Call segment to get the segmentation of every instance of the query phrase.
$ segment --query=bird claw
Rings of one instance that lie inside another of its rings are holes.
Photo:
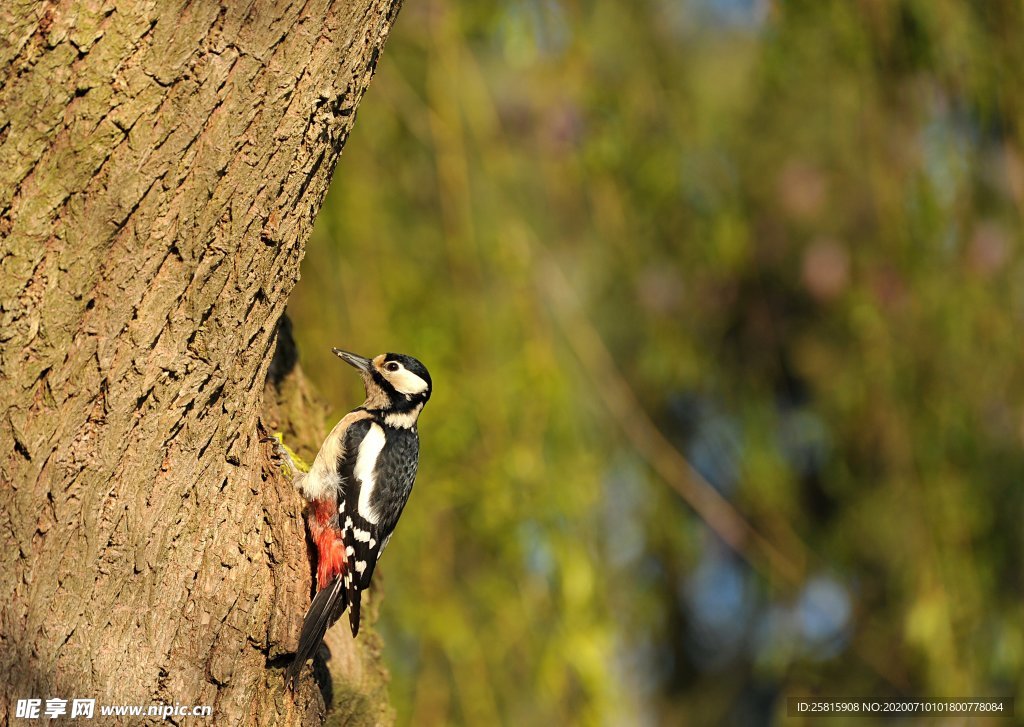
[[[293,480],[296,480],[301,477],[302,472],[295,462],[291,453],[278,436],[267,437],[261,438],[260,443],[273,443],[272,454],[274,459],[282,462],[287,468]]]

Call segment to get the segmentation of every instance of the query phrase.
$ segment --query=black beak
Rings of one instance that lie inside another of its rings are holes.
[[[332,348],[333,353],[355,368],[363,372],[367,372],[371,370],[372,366],[371,360],[361,356],[335,348]]]

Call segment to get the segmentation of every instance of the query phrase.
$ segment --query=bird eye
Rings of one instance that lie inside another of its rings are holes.
[[[384,367],[387,371],[392,372],[398,371],[400,367],[398,363],[394,362],[387,362]]]

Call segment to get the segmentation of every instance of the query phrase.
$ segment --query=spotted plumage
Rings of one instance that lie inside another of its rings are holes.
[[[366,402],[340,420],[322,446],[308,474],[297,478],[296,485],[310,502],[307,521],[318,554],[317,591],[304,620],[295,659],[285,675],[293,689],[304,662],[313,655],[330,625],[348,609],[352,635],[358,634],[362,591],[368,588],[377,563],[391,536],[411,492],[418,468],[419,442],[416,421],[431,393],[431,378],[419,360],[400,354],[383,354],[371,360],[335,349],[337,355],[361,371],[366,391]]]

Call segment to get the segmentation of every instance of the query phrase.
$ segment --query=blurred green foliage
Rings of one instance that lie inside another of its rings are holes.
[[[318,222],[291,309],[307,370],[340,415],[361,397],[357,379],[330,355],[330,346],[414,354],[429,366],[437,389],[421,423],[423,453],[418,484],[381,568],[382,624],[400,724],[781,723],[787,696],[1022,697],[1024,371],[1018,337],[1024,315],[1021,208],[1024,203],[1024,12],[1018,2],[963,3],[952,0],[680,0],[460,3],[426,0],[404,6]],[[753,540],[734,551],[686,503],[635,438],[649,420],[698,471],[697,489],[715,488],[783,559],[789,571],[758,556]],[[615,406],[628,390],[633,412]]]

